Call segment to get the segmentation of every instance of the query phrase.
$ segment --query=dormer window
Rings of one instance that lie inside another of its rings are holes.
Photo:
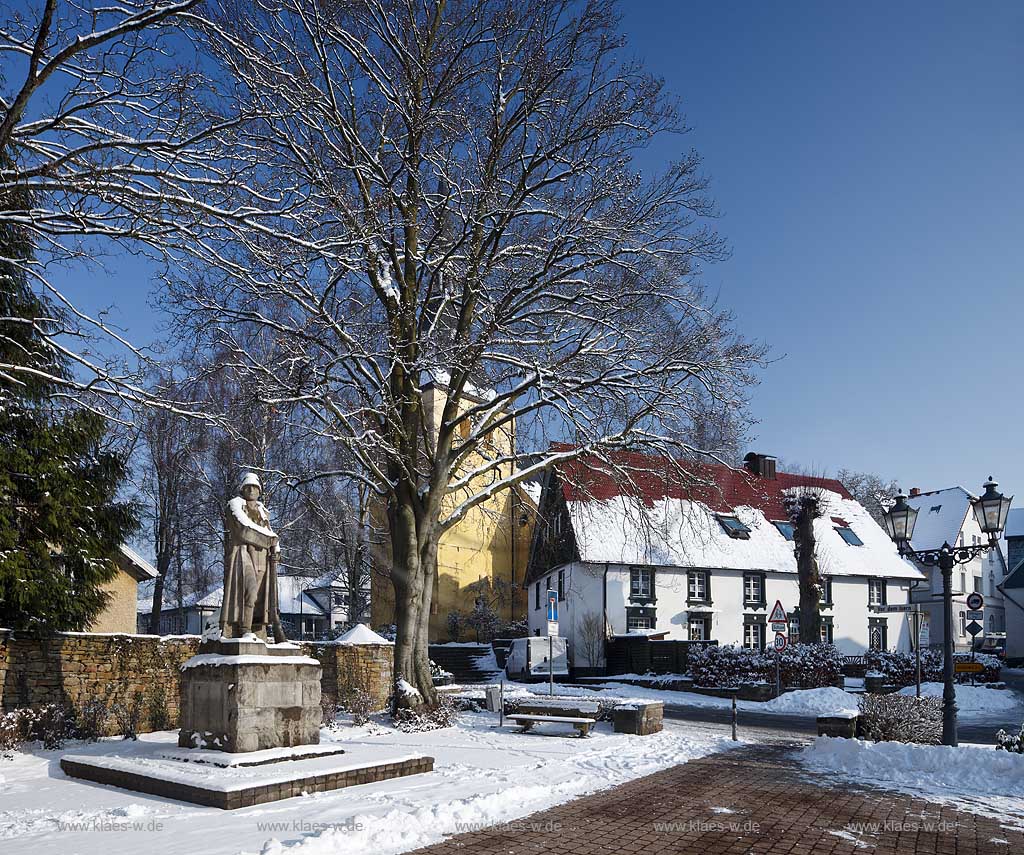
[[[847,544],[853,546],[863,546],[863,542],[851,528],[847,526],[837,526],[835,529]]]
[[[737,539],[749,539],[751,530],[737,518],[733,516],[718,515],[717,518],[723,528],[730,537]]]
[[[930,506],[929,513],[932,514],[939,514],[941,511],[941,505]]]
[[[774,521],[773,524],[787,541],[794,541],[794,535],[795,527],[793,523],[781,521]]]

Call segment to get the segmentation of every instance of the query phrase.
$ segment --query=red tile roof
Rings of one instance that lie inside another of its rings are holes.
[[[572,502],[608,499],[620,495],[639,496],[647,506],[662,498],[688,499],[702,502],[716,513],[727,513],[739,506],[749,506],[762,511],[769,520],[785,520],[788,516],[784,507],[783,492],[788,489],[802,487],[825,488],[847,499],[854,498],[838,480],[781,472],[772,480],[760,477],[745,469],[733,469],[723,465],[682,461],[634,452],[617,451],[606,454],[612,466],[593,455],[565,461],[556,467],[565,499]]]

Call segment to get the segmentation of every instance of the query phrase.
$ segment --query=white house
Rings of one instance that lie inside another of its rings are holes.
[[[1005,531],[1007,575],[998,587],[1004,599],[1006,642],[1006,657],[1008,663],[1018,664],[1024,660],[1024,508],[1016,508],[1009,511]]]
[[[988,536],[983,534],[973,512],[971,502],[977,499],[961,486],[926,492],[913,487],[907,501],[918,513],[911,546],[915,550],[937,550],[947,543],[951,546],[974,545],[988,541]],[[1001,549],[992,549],[970,562],[953,568],[953,586],[954,646],[960,650],[970,650],[972,638],[967,631],[968,624],[966,598],[972,592],[981,593],[985,599],[984,618],[984,633],[1006,632],[1006,617],[1003,593],[999,588],[1007,572]],[[941,644],[943,633],[942,578],[940,568],[918,565],[928,580],[912,589],[912,601],[920,603],[928,615],[930,642],[934,645]]]
[[[771,640],[766,618],[777,599],[795,620],[799,597],[793,533],[784,505],[786,495],[812,490],[823,514],[814,524],[822,586],[823,639],[834,642],[844,653],[857,654],[868,648],[910,649],[910,634],[906,615],[880,611],[879,606],[908,602],[910,585],[925,578],[913,564],[900,558],[886,533],[838,481],[775,471],[775,458],[748,454],[746,470],[703,464],[698,473],[705,487],[682,486],[669,461],[631,453],[616,453],[612,467],[593,459],[570,461],[551,471],[544,485],[527,578],[530,595],[529,621],[532,634],[546,634],[546,590],[559,592],[559,633],[568,637],[576,669],[603,668],[603,645],[591,643],[596,630],[603,637],[633,632],[664,633],[667,639],[715,639],[720,643],[762,648]],[[628,489],[613,470],[636,472]],[[602,650],[592,662],[587,650]]]

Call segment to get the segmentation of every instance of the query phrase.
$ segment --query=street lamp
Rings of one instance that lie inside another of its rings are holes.
[[[958,745],[954,676],[954,663],[952,595],[952,570],[955,565],[968,563],[997,545],[999,536],[1005,525],[1012,497],[1005,497],[996,490],[997,484],[991,477],[984,483],[985,493],[972,501],[973,512],[981,529],[989,538],[987,543],[957,546],[944,543],[940,549],[912,550],[911,544],[918,511],[907,504],[907,497],[901,493],[897,496],[894,504],[883,516],[887,531],[896,544],[901,556],[913,558],[926,566],[939,566],[942,575],[944,623],[943,632],[943,711],[942,744],[953,746]]]

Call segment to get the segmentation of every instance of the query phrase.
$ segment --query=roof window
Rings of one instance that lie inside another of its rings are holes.
[[[717,519],[729,536],[735,539],[749,539],[751,530],[734,516],[728,516],[718,515]]]

